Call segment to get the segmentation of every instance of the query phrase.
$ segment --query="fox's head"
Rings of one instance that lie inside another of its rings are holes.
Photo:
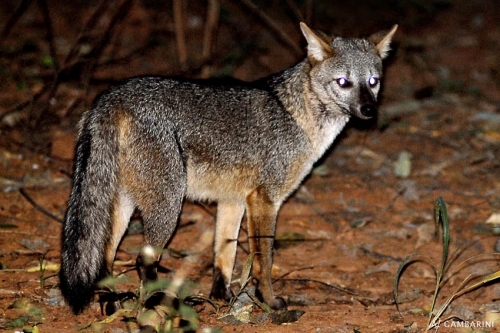
[[[377,98],[380,88],[380,82],[382,75],[382,61],[389,53],[391,39],[398,28],[396,24],[389,32],[379,32],[366,39],[352,38],[344,38],[333,36],[328,36],[321,32],[313,32],[306,24],[300,23],[301,29],[307,41],[308,58],[311,64],[311,88],[323,104],[330,106],[335,110],[339,110],[343,113],[365,119],[375,116],[377,111]]]

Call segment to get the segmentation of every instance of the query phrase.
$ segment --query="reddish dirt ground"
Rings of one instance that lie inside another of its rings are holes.
[[[251,323],[236,325],[218,319],[228,308],[221,308],[218,314],[210,304],[197,305],[200,329],[220,329],[225,332],[425,332],[436,279],[430,266],[419,263],[408,267],[400,278],[399,291],[402,296],[399,315],[391,297],[394,279],[400,260],[415,252],[440,264],[443,245],[434,238],[434,200],[440,196],[446,201],[450,219],[451,250],[463,249],[455,264],[472,257],[479,264],[467,267],[450,277],[436,300],[439,307],[469,273],[484,274],[499,270],[497,262],[474,256],[495,253],[496,224],[485,222],[500,211],[500,11],[495,1],[457,1],[443,8],[425,9],[415,6],[399,10],[378,8],[373,12],[381,17],[379,22],[360,10],[342,24],[342,14],[333,14],[335,23],[328,25],[325,17],[338,10],[317,5],[317,11],[325,10],[318,28],[335,28],[347,35],[366,34],[398,22],[394,51],[387,63],[380,114],[376,123],[352,122],[298,190],[281,208],[277,231],[278,243],[273,270],[275,294],[285,297],[291,310],[305,311],[298,321],[276,326],[270,319],[256,322],[263,311],[255,306]],[[107,324],[96,324],[106,319],[97,303],[78,317],[71,314],[58,293],[57,265],[60,261],[60,223],[35,209],[18,190],[22,188],[37,204],[61,219],[70,189],[71,158],[78,117],[95,95],[113,81],[133,74],[179,74],[173,26],[170,20],[154,38],[159,47],[128,59],[126,64],[98,68],[88,89],[80,82],[63,83],[51,103],[52,116],[35,130],[3,124],[0,133],[0,330],[10,332],[37,327],[40,332],[74,332],[78,330],[114,332],[132,331],[138,327],[119,318]],[[222,60],[214,63],[214,72],[251,80],[285,68],[300,58],[277,41],[261,22],[232,3],[224,3],[215,54]],[[39,92],[50,72],[40,64],[41,55],[48,52],[40,13],[34,3],[3,42],[0,66],[1,84],[0,115]],[[183,270],[194,284],[189,290],[191,295],[210,293],[212,252],[208,248],[199,249],[201,235],[213,228],[215,208],[186,203],[179,221],[181,225],[160,264],[171,271],[161,275],[169,279]],[[500,285],[492,283],[457,298],[442,318],[447,320],[431,332],[500,332]],[[136,40],[154,33],[150,23],[163,24],[162,17],[172,8],[155,11],[147,0],[135,6],[124,24],[117,55],[134,48]],[[78,31],[72,22],[83,23],[94,9],[79,3],[73,9],[49,0],[60,58]],[[197,3],[187,11],[189,64],[196,63],[203,30],[204,4]],[[115,274],[131,269],[143,236],[126,235],[117,254]],[[274,1],[268,13],[301,46],[298,25],[279,9],[284,3]],[[247,256],[246,232],[242,230],[234,278],[239,277]],[[127,282],[119,285],[119,291],[136,291],[139,284],[136,272],[130,270]],[[405,152],[411,153],[409,175],[398,175],[394,168],[405,163]],[[2,6],[0,22],[6,22],[16,6],[8,2]],[[86,96],[70,115],[66,111],[79,96]],[[49,265],[43,273],[36,269],[41,261]],[[16,325],[11,322],[25,316],[26,322]],[[465,323],[476,323],[476,329],[461,327]],[[23,46],[34,50],[9,51]],[[229,27],[239,21],[239,30]],[[249,38],[237,40],[243,34]]]

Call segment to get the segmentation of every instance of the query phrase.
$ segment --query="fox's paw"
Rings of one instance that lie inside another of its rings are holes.
[[[233,294],[231,290],[226,288],[220,287],[222,288],[212,288],[212,290],[209,297],[210,299],[219,300],[223,300],[227,302],[228,302],[233,298]]]
[[[210,294],[210,299],[223,300],[229,302],[232,298],[234,296],[231,290],[228,286],[229,284],[222,274],[219,268],[214,268],[214,276],[212,288]]]

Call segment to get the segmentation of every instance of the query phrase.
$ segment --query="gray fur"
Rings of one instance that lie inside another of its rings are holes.
[[[313,33],[307,26],[301,25],[308,44],[308,57],[293,67],[272,76],[250,83],[233,80],[229,82],[176,79],[150,76],[133,78],[111,88],[96,99],[91,109],[83,117],[76,148],[73,187],[68,205],[62,236],[61,290],[73,311],[79,313],[91,301],[96,282],[110,271],[114,254],[135,206],[143,215],[145,244],[161,248],[169,241],[176,226],[183,199],[215,201],[226,205],[224,223],[234,232],[241,222],[241,207],[245,205],[249,228],[251,250],[257,254],[254,274],[258,282],[258,295],[276,309],[285,304],[273,296],[270,278],[273,239],[277,212],[285,199],[296,188],[340,132],[352,115],[365,119],[373,115],[380,85],[369,87],[370,77],[382,78],[382,59],[395,29],[388,34],[377,35],[370,40],[358,39],[330,38]],[[224,248],[224,244],[235,240],[225,239],[215,250],[213,298],[228,298],[231,294],[229,286],[236,247]],[[350,82],[349,88],[339,86],[338,78],[344,78]]]

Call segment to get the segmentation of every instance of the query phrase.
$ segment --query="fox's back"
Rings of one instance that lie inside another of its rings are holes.
[[[269,184],[283,185],[290,181],[290,169],[297,165],[297,161],[306,158],[309,145],[307,137],[292,116],[285,108],[269,86],[262,83],[250,84],[233,80],[229,82],[181,80],[158,77],[137,77],[112,88],[98,98],[92,112],[104,112],[94,117],[114,119],[126,117],[136,126],[141,127],[150,138],[152,153],[161,148],[161,143],[172,131],[178,141],[186,166],[188,189],[188,197],[195,199],[210,199],[214,200],[245,197],[247,191],[258,186]]]

